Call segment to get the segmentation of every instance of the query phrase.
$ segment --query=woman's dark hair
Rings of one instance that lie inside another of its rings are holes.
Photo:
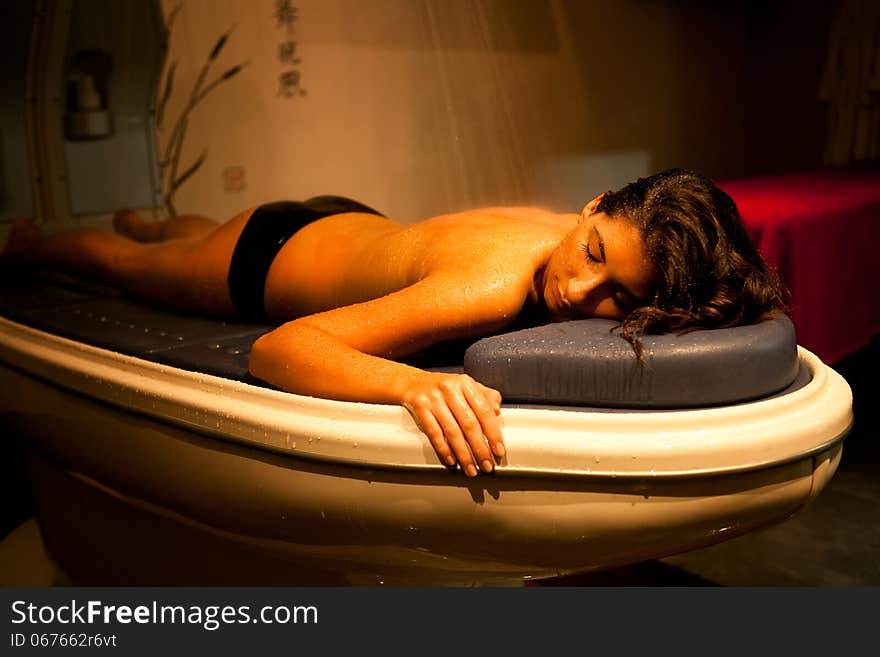
[[[787,295],[775,273],[770,271],[749,238],[736,205],[730,196],[705,177],[685,169],[671,169],[636,181],[615,192],[606,192],[596,207],[597,211],[629,221],[638,228],[645,242],[648,256],[656,267],[658,278],[651,304],[634,310],[624,319],[620,327],[622,336],[632,345],[638,358],[642,361],[642,346],[638,336],[648,333],[683,332],[703,328],[720,328],[753,323],[787,308]]]

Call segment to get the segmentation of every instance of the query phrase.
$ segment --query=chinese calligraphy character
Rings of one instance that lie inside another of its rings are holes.
[[[301,87],[301,73],[297,70],[283,71],[279,77],[279,94],[289,98],[299,95],[305,95],[305,91]]]
[[[279,27],[285,27],[290,28],[296,21],[298,17],[298,8],[294,6],[291,0],[276,0],[275,17]]]
[[[280,42],[278,52],[278,58],[282,63],[295,65],[300,63],[300,59],[296,56],[297,42],[292,40]]]
[[[297,54],[297,42],[295,38],[295,24],[298,19],[299,11],[291,0],[275,0],[275,10],[274,14],[277,26],[285,31],[286,39],[280,42],[278,46],[277,57],[282,64],[288,67],[300,65],[300,60]],[[288,98],[305,95],[305,91],[301,85],[301,72],[293,67],[279,73],[279,95]]]

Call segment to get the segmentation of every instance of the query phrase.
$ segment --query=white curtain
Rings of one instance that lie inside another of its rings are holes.
[[[818,98],[829,104],[828,124],[823,161],[830,165],[843,165],[860,162],[880,161],[880,3],[875,0],[840,0],[832,27]]]

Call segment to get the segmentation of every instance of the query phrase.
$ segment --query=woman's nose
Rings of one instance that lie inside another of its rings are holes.
[[[586,317],[597,317],[620,318],[619,314],[613,303],[608,303],[610,296],[604,281],[601,277],[594,277],[586,280],[580,278],[569,281],[566,296],[572,307],[579,315]]]
[[[584,305],[589,300],[593,293],[601,284],[598,276],[581,276],[570,279],[566,290],[566,296],[569,302],[574,306],[579,306]]]

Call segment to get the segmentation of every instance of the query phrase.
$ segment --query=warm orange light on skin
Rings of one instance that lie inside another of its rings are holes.
[[[552,316],[560,320],[572,319],[578,317],[599,317],[622,319],[633,309],[648,302],[657,277],[656,269],[647,256],[642,238],[637,228],[624,219],[610,216],[595,210],[602,197],[598,197],[585,206],[578,225],[569,232],[552,253],[538,279],[539,289]]]

